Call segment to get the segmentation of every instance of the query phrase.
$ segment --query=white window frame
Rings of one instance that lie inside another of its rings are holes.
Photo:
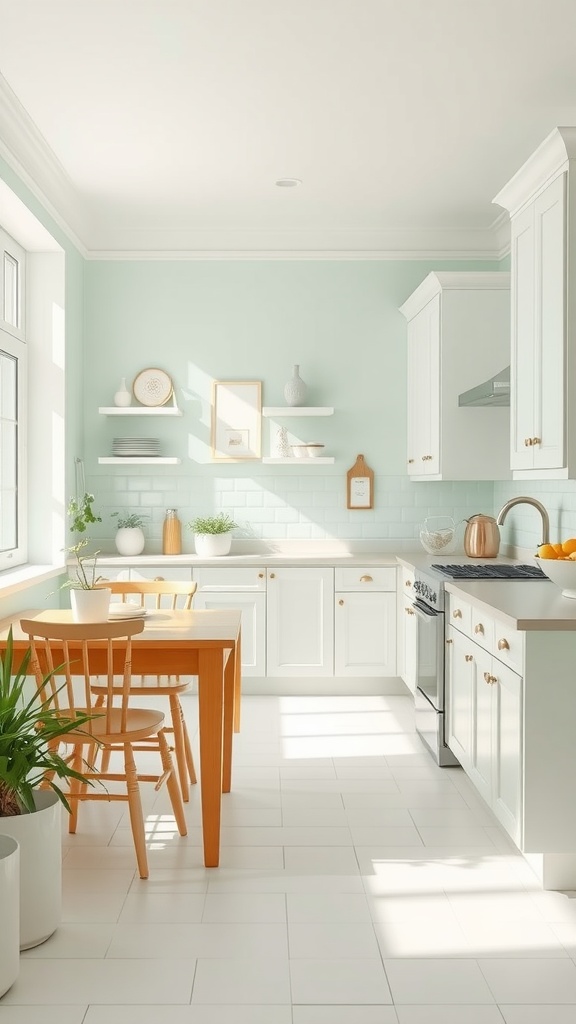
[[[0,291],[0,349],[17,360],[17,546],[0,552],[0,570],[7,569],[25,563],[28,557],[27,514],[27,473],[28,355],[25,332],[26,286],[26,267],[25,250],[0,228],[0,249],[2,256]],[[5,253],[18,264],[17,301],[18,312],[16,325],[8,323],[5,319],[4,303],[5,299]],[[0,475],[3,468],[0,464]]]

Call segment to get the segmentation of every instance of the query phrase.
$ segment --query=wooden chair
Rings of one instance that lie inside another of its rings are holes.
[[[183,801],[189,802],[189,786],[197,782],[190,739],[179,696],[190,688],[190,683],[177,676],[141,676],[132,678],[131,692],[140,697],[168,696],[170,711],[170,724],[164,731],[173,735],[174,750]],[[196,583],[181,581],[154,580],[150,581],[103,581],[100,586],[109,588],[113,595],[120,595],[124,603],[135,603],[157,609],[164,608],[190,610],[197,587]],[[106,688],[96,682],[92,690],[103,698]],[[107,770],[110,751],[103,755],[103,768]],[[150,750],[149,742],[133,749]]]
[[[66,796],[71,807],[69,832],[76,833],[79,802],[84,800],[127,801],[139,873],[142,879],[149,877],[144,822],[139,785],[140,781],[156,782],[156,791],[166,782],[174,815],[180,835],[186,835],[187,831],[181,795],[164,729],[164,715],[161,711],[130,707],[132,637],[144,629],[143,619],[91,624],[69,624],[22,619],[20,624],[32,648],[31,666],[41,698],[49,701],[68,720],[75,712],[92,713],[96,716],[77,731],[67,732],[62,741],[73,748],[67,759],[75,770],[87,777],[93,785],[71,779]],[[160,751],[162,771],[159,775],[138,775],[133,752],[138,742],[153,738]],[[105,751],[121,746],[123,753],[124,771],[111,773],[95,767],[96,753],[100,747]],[[95,673],[106,678],[106,697],[104,703],[97,707],[91,684]],[[125,792],[106,792],[106,781],[125,783]],[[57,667],[57,671],[45,685],[45,675]],[[119,675],[123,679],[120,687],[117,682]]]

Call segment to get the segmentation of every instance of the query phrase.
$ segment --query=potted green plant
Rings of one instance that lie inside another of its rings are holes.
[[[110,516],[117,519],[117,531],[115,537],[115,543],[118,553],[123,556],[132,556],[140,554],[144,550],[145,540],[143,529],[147,515],[142,513],[114,512]]]
[[[88,537],[83,537],[67,549],[75,560],[69,571],[69,578],[62,584],[63,588],[69,588],[73,620],[78,623],[101,622],[108,618],[111,593],[109,589],[98,585],[103,578],[97,575],[97,559],[100,552],[84,553],[89,544]],[[70,518],[70,528],[72,532],[81,533],[85,532],[90,524],[101,521],[101,517],[95,514],[93,508],[94,496],[86,491],[81,499],[71,498],[66,512]]]
[[[74,720],[65,718],[51,705],[51,673],[47,674],[40,687],[32,686],[27,676],[31,653],[27,647],[16,670],[11,629],[4,656],[0,655],[0,833],[16,840],[20,848],[20,948],[27,948],[43,942],[57,928],[61,914],[61,831],[60,810],[62,803],[69,811],[69,805],[59,784],[60,780],[75,779],[84,782],[89,781],[72,768],[54,748],[54,742],[89,722],[90,715],[77,715]],[[50,788],[37,788],[44,779]]]
[[[202,557],[210,557],[226,555],[230,552],[232,538],[231,531],[238,526],[227,513],[221,512],[217,516],[197,517],[189,522],[187,526],[194,534],[195,552]]]

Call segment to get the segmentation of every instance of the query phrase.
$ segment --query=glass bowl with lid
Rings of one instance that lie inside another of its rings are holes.
[[[421,544],[427,553],[434,555],[450,554],[454,549],[456,525],[452,517],[448,516],[435,516],[426,518],[420,527],[419,536]]]

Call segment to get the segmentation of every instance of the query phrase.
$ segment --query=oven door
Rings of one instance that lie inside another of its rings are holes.
[[[420,600],[416,600],[412,605],[416,618],[416,686],[424,695],[436,711],[444,711],[444,613],[430,607]]]

